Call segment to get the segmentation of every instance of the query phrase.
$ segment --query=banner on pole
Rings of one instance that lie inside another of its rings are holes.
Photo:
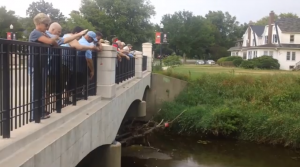
[[[156,44],[160,44],[161,42],[161,32],[156,32],[155,36],[156,34],[155,38],[155,42]]]
[[[10,40],[12,39],[11,34],[11,32],[7,32],[7,39]]]

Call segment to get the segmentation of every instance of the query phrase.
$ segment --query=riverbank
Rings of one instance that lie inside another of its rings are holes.
[[[203,73],[196,79],[191,80],[188,74],[183,74],[173,73],[169,71],[164,73],[170,76],[189,81],[189,85],[187,89],[180,94],[173,102],[165,102],[162,107],[161,112],[157,115],[156,120],[171,120],[186,108],[187,110],[178,121],[169,128],[170,132],[182,135],[195,135],[223,137],[258,142],[258,143],[279,144],[296,148],[300,147],[300,120],[299,115],[300,103],[300,76],[286,73],[282,74],[264,75],[239,75],[224,73]]]

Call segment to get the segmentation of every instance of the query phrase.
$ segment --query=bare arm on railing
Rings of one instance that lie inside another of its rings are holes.
[[[72,47],[76,48],[76,50],[84,51],[91,50],[97,51],[97,48],[94,46],[90,46],[80,45],[78,41],[76,40],[74,40],[72,41],[68,44]]]
[[[130,56],[128,56],[123,53],[119,51],[117,52],[119,56],[120,55],[122,57],[126,57],[127,60],[131,59],[128,57]]]
[[[88,29],[84,30],[76,34],[69,36],[65,38],[64,39],[64,43],[70,43],[71,41],[75,41],[75,39],[77,39],[81,37],[82,36],[87,33]]]
[[[45,36],[42,36],[38,38],[38,41],[45,44],[56,46],[58,46],[57,41],[56,43],[56,39],[53,38],[49,38]]]
[[[85,54],[87,63],[88,68],[89,66],[90,72],[90,79],[92,79],[94,75],[94,69],[92,57],[92,53],[91,50],[87,50]]]

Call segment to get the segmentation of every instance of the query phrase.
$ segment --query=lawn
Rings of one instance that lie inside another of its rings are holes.
[[[188,74],[190,73],[192,78],[196,78],[202,74],[205,73],[232,73],[236,74],[253,75],[272,74],[300,74],[300,72],[296,71],[292,71],[274,70],[260,70],[256,69],[252,70],[253,69],[247,69],[231,67],[224,67],[216,65],[181,65],[183,66],[179,66],[172,69],[174,73],[181,73]]]

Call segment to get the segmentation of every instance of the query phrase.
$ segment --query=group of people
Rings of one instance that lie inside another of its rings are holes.
[[[92,52],[100,52],[102,49],[103,36],[101,32],[97,32],[89,31],[78,26],[74,28],[72,32],[65,34],[61,37],[62,29],[61,25],[56,22],[51,23],[51,19],[44,13],[40,13],[35,16],[33,20],[35,25],[35,29],[31,32],[29,38],[29,42],[32,42],[54,46],[59,46],[75,48],[78,52],[77,56],[85,58],[83,60],[81,59],[78,64],[77,71],[74,71],[72,63],[72,59],[66,57],[62,51],[62,68],[61,72],[69,72],[68,78],[63,78],[62,83],[67,86],[62,88],[67,90],[74,89],[72,86],[73,77],[76,73],[77,81],[77,86],[86,83],[85,81],[94,77],[94,63],[92,57]],[[48,51],[48,60],[45,66],[41,69],[43,74],[42,81],[43,93],[42,93],[45,98],[43,102],[42,113],[41,118],[46,119],[50,117],[50,112],[46,110],[49,103],[50,99],[50,93],[60,93],[58,92],[49,92],[52,83],[49,83],[54,80],[51,77],[51,73],[49,69],[54,68],[50,65],[53,58],[49,49]],[[116,38],[112,39],[113,46],[117,48],[118,55],[117,55],[119,62],[123,56],[129,59],[134,56],[134,52],[130,50],[133,48],[129,43],[126,47],[124,42],[122,42]],[[29,60],[29,71],[32,80],[31,84],[32,102],[36,99],[34,96],[35,95],[34,90],[34,59],[32,56]],[[68,98],[71,93],[66,93],[68,94],[65,103],[69,103]],[[89,72],[89,77],[85,74],[87,67]],[[31,119],[34,120],[34,115],[32,111]],[[32,110],[34,109],[34,105],[31,106]]]

